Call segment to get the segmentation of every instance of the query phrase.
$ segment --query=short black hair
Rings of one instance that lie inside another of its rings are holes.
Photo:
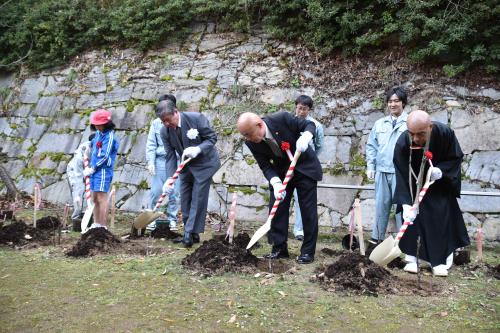
[[[110,130],[113,130],[117,127],[116,126],[111,120],[107,123],[103,125],[104,127],[103,132]],[[90,126],[91,130],[92,130],[96,131],[97,129],[95,125],[91,124]]]
[[[301,95],[297,97],[295,101],[295,105],[300,104],[307,106],[311,109],[313,108],[313,101],[311,97],[306,95]]]
[[[407,94],[405,90],[400,86],[396,86],[391,88],[386,92],[386,103],[387,103],[392,95],[397,95],[400,101],[401,99],[403,106],[404,107],[405,107],[407,103]]]
[[[164,100],[169,100],[173,102],[175,106],[176,104],[176,97],[174,95],[170,94],[165,94],[160,96],[158,102],[160,102]]]

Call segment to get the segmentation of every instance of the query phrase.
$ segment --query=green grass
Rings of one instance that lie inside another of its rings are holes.
[[[466,279],[462,268],[454,268],[448,278],[433,280],[445,283],[450,290],[447,294],[427,297],[384,295],[378,297],[362,296],[344,296],[323,290],[318,284],[308,281],[318,264],[332,262],[331,258],[317,254],[318,261],[314,265],[296,266],[292,272],[267,278],[244,274],[227,274],[208,278],[183,269],[180,261],[191,251],[162,240],[153,240],[150,245],[170,249],[169,254],[149,256],[112,255],[81,259],[71,259],[64,256],[64,245],[43,247],[24,250],[0,249],[0,331],[12,332],[233,332],[237,330],[253,332],[306,332],[368,331],[379,332],[410,331],[498,331],[500,327],[499,313],[500,309],[500,282],[480,272],[472,279]],[[330,236],[324,229],[318,245],[339,248],[338,236]],[[485,259],[491,264],[499,264],[499,247],[485,251]],[[298,254],[300,243],[290,240],[290,250],[293,255]],[[118,224],[114,234],[119,235],[128,228],[126,224]],[[255,253],[261,255],[270,249],[265,245]],[[78,238],[79,234],[73,233],[69,237]]]

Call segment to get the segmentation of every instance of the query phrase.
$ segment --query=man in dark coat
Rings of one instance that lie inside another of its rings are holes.
[[[280,204],[271,223],[271,229],[268,235],[269,241],[272,245],[272,252],[265,257],[273,259],[289,257],[287,246],[289,219],[289,210],[291,198],[295,188],[297,190],[304,230],[304,238],[300,255],[297,259],[298,263],[306,264],[313,262],[318,232],[317,197],[317,182],[322,179],[322,172],[320,163],[313,149],[309,147],[309,143],[313,137],[317,126],[312,121],[296,117],[287,112],[280,112],[261,118],[257,114],[246,112],[239,117],[237,125],[239,131],[246,139],[246,144],[254,156],[265,177],[270,183],[270,200],[269,207],[270,211],[275,200],[284,194],[283,200]],[[297,150],[302,152],[295,168],[294,174],[287,186],[286,191],[282,193],[283,181],[291,162],[286,153],[280,149],[283,143],[290,146],[292,154]]]
[[[183,158],[192,158],[180,175],[181,185],[181,205],[184,227],[184,237],[173,241],[182,242],[186,247],[190,247],[200,241],[199,233],[203,233],[205,224],[209,193],[212,177],[221,165],[215,145],[218,137],[211,127],[207,118],[202,114],[195,112],[178,112],[174,103],[170,100],[162,100],[157,106],[156,112],[164,125],[160,132],[166,154],[166,169],[167,175],[173,175],[177,167],[176,153]],[[174,188],[164,184],[163,192],[169,195]]]
[[[418,110],[412,112],[408,117],[407,124],[408,130],[399,137],[395,147],[393,160],[396,174],[396,188],[393,202],[403,206],[403,217],[405,221],[409,220],[413,222],[406,231],[399,244],[400,249],[406,254],[407,264],[404,271],[416,273],[417,236],[420,236],[420,242],[419,257],[431,264],[434,276],[446,276],[452,263],[454,250],[470,244],[463,217],[456,198],[460,196],[461,184],[461,165],[463,154],[454,132],[447,126],[438,122],[432,122],[429,115],[423,111]],[[434,166],[431,170],[431,180],[435,181],[429,188],[420,204],[415,202],[430,165],[429,158]]]

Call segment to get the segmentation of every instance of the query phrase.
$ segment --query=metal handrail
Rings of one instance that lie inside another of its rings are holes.
[[[362,190],[374,190],[374,186],[366,185],[358,185],[328,184],[319,183],[317,188],[332,188],[341,189]],[[461,191],[461,195],[482,196],[489,196],[500,197],[500,191],[489,192],[467,191]]]

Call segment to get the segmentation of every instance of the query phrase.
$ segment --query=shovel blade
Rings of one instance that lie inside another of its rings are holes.
[[[369,259],[377,264],[381,266],[385,266],[393,260],[401,255],[401,251],[399,248],[398,244],[393,237],[394,236],[390,236],[387,238],[374,249],[370,255]]]
[[[89,203],[82,219],[81,224],[81,231],[82,235],[87,229],[90,219],[92,216],[94,208],[94,204],[93,203]]]
[[[146,212],[143,212],[137,216],[133,223],[134,227],[138,230],[145,228],[148,224],[152,222],[162,215],[162,213],[158,212],[148,211],[144,211]]]
[[[271,226],[271,223],[272,222],[268,221],[258,229],[254,234],[251,239],[246,248],[247,250],[251,248],[256,242],[270,230]]]

